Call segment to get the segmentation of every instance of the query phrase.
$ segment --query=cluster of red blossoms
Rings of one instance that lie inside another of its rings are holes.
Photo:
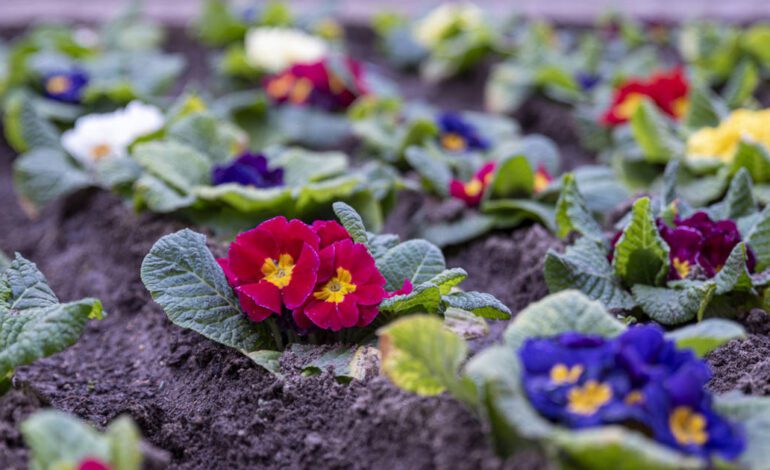
[[[661,111],[677,120],[686,113],[688,102],[687,98],[689,87],[688,83],[681,68],[676,68],[666,73],[658,73],[653,75],[647,80],[633,79],[629,80],[616,89],[612,103],[601,119],[602,123],[609,126],[614,126],[627,122],[634,113],[645,97],[651,99]]]
[[[264,82],[264,87],[268,96],[277,103],[290,103],[296,105],[308,105],[330,111],[344,111],[360,96],[366,94],[368,89],[364,80],[362,64],[348,58],[333,64],[327,59],[308,64],[296,64],[278,74],[268,77]]]
[[[375,265],[375,261],[365,245],[354,242],[347,230],[335,221],[316,221],[310,226],[299,220],[288,220],[284,217],[277,217],[262,223],[253,229],[239,234],[229,247],[228,257],[217,260],[238,297],[242,308],[253,322],[261,322],[273,315],[280,316],[290,311],[296,326],[303,331],[312,327],[336,331],[344,328],[368,326],[378,314],[378,306],[388,295],[384,288],[386,281]]]

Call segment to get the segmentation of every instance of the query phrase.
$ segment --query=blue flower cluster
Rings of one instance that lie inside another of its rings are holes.
[[[484,150],[488,149],[490,145],[487,140],[480,136],[476,128],[456,113],[446,112],[438,116],[437,122],[439,129],[439,142],[444,149],[455,152],[462,152],[470,150]]]
[[[266,158],[262,155],[256,155],[247,152],[241,155],[236,159],[226,164],[215,166],[212,173],[212,185],[218,185],[228,183],[233,183],[260,188],[269,188],[282,186],[284,182],[284,170],[281,168],[270,169]]]
[[[84,70],[77,68],[71,68],[73,69],[56,71],[46,74],[43,81],[44,94],[51,99],[63,102],[76,104],[81,102],[82,94],[89,81],[89,77]]]
[[[704,389],[711,376],[708,366],[689,350],[678,349],[672,341],[665,339],[661,328],[653,325],[631,327],[617,338],[610,339],[571,332],[552,338],[528,339],[519,352],[523,368],[523,385],[530,402],[539,413],[553,422],[572,428],[582,428],[613,424],[620,424],[643,430],[658,442],[686,453],[706,458],[717,456],[727,459],[737,458],[745,448],[745,439],[740,429],[713,411],[711,395]]]

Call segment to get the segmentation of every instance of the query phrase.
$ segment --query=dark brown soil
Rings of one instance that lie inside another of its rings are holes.
[[[748,338],[740,340],[733,340],[709,354],[708,359],[713,371],[714,376],[709,386],[714,391],[720,393],[736,390],[753,395],[770,395],[770,316],[764,310],[754,309],[742,321],[749,333]]]

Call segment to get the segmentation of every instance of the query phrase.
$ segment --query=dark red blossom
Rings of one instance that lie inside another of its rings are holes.
[[[476,206],[480,203],[486,188],[490,183],[496,166],[495,162],[489,162],[482,167],[467,183],[457,179],[453,179],[450,183],[450,196],[463,200],[470,207]]]
[[[307,64],[296,64],[279,74],[268,77],[264,83],[264,87],[269,97],[279,103],[290,103],[296,105],[309,105],[330,111],[342,111],[346,109],[359,97],[366,94],[368,90],[363,77],[363,68],[361,64],[351,59],[346,59],[333,62],[328,58],[315,63]]]
[[[610,106],[601,119],[602,124],[613,126],[627,122],[631,117],[645,97],[651,99],[662,112],[676,119],[683,116],[687,107],[687,98],[689,86],[682,68],[676,68],[666,73],[656,73],[646,80],[640,79],[630,79],[616,89]]]
[[[335,221],[325,220],[319,220],[312,223],[312,228],[319,237],[320,240],[319,249],[322,249],[338,241],[352,238],[347,230],[342,225]]]
[[[308,225],[298,220],[289,221],[284,217],[277,217],[264,222],[255,228],[239,234],[229,247],[228,257],[218,260],[230,284],[237,294],[242,307],[251,320],[259,322],[274,314],[281,314],[284,306],[289,309],[298,308],[305,302],[316,284],[319,265],[319,237]]]
[[[368,326],[377,315],[379,305],[386,295],[384,288],[386,281],[375,265],[374,259],[365,246],[347,239],[334,242],[320,251],[320,265],[316,286],[304,305],[294,311],[294,320],[300,328],[308,328],[315,324],[319,328],[338,331],[344,328]]]

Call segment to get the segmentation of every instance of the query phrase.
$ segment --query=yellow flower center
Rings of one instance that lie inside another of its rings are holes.
[[[681,279],[685,279],[690,272],[691,268],[691,263],[687,260],[681,260],[678,258],[674,258],[673,262],[673,266],[675,270]]]
[[[543,191],[548,187],[550,183],[550,179],[545,173],[541,171],[537,171],[534,176],[534,181],[533,188],[535,193],[539,193]]]
[[[313,87],[313,83],[307,78],[304,77],[297,80],[290,92],[290,98],[291,102],[296,104],[300,104],[304,103],[312,91]]]
[[[604,405],[612,399],[613,393],[611,388],[606,384],[593,380],[589,380],[581,387],[575,387],[570,390],[568,394],[568,410],[573,413],[583,415],[591,415],[595,413]]]
[[[61,75],[56,75],[47,79],[45,87],[49,94],[58,94],[63,93],[67,91],[71,88],[71,80],[67,76]]]
[[[452,151],[462,151],[467,148],[467,144],[465,139],[460,135],[456,133],[450,132],[442,135],[441,138],[441,145],[446,149]]]
[[[685,406],[680,406],[675,408],[669,417],[669,427],[677,442],[682,445],[688,445],[692,444],[701,445],[705,444],[708,440],[708,434],[706,430],[707,424],[706,418],[702,415]]]
[[[269,81],[266,88],[267,94],[273,98],[279,99],[285,97],[291,92],[295,82],[295,77],[289,73]]]
[[[583,366],[579,364],[569,367],[560,363],[553,366],[550,371],[550,377],[551,381],[559,385],[567,383],[572,384],[576,383],[578,381],[584,370]]]
[[[680,97],[674,102],[673,106],[673,110],[675,117],[680,117],[684,116],[687,112],[689,107],[689,102],[687,97]]]
[[[616,107],[616,114],[621,118],[626,119],[630,119],[635,112],[641,104],[643,99],[644,99],[644,95],[637,93],[631,93],[620,103]]]
[[[352,278],[351,273],[347,270],[341,267],[337,267],[337,275],[326,283],[321,290],[317,291],[313,294],[316,299],[338,304],[344,301],[346,295],[355,292],[357,286],[351,282]]]
[[[295,268],[293,257],[288,254],[281,254],[277,263],[271,258],[267,258],[264,262],[261,269],[265,280],[271,283],[280,289],[287,286],[291,282],[293,269]]]
[[[464,189],[467,196],[474,197],[478,195],[482,192],[483,188],[483,183],[477,178],[472,178],[468,183],[464,184]]]
[[[633,390],[627,394],[624,400],[627,405],[633,405],[638,404],[643,402],[644,400],[643,394],[637,390]]]
[[[103,143],[95,146],[91,148],[90,153],[93,160],[97,161],[101,160],[107,156],[111,153],[111,148],[109,144]]]

